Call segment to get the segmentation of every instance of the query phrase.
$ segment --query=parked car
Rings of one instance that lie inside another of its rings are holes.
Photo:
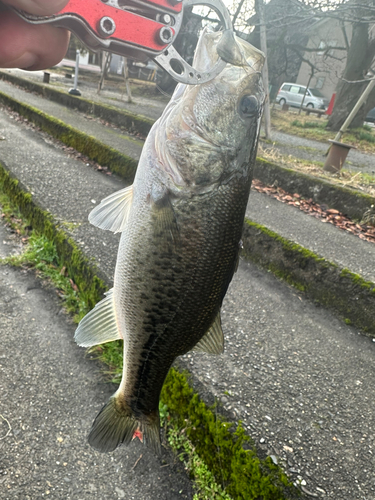
[[[306,92],[306,95],[304,102],[304,106],[307,107],[321,109],[325,109],[328,107],[329,101],[318,89],[312,89],[310,88],[306,91],[306,87],[298,84],[290,83],[283,83],[278,92],[276,99],[276,103],[279,103],[280,105],[287,104],[294,107],[300,107],[305,93]]]
[[[365,119],[366,122],[370,122],[375,123],[375,107],[368,112],[368,113]]]

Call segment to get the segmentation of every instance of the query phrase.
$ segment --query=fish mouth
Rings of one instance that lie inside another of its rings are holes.
[[[198,71],[203,72],[210,70],[220,58],[232,66],[236,66],[243,69],[248,69],[255,73],[260,73],[264,65],[265,57],[262,52],[244,40],[236,36],[233,30],[226,30],[218,32],[210,32],[207,27],[203,32],[198,42],[193,63],[193,67]]]

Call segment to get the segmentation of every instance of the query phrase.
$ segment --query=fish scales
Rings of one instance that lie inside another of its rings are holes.
[[[89,436],[89,443],[99,451],[112,451],[121,443],[129,443],[135,433],[143,437],[156,452],[160,453],[159,421],[158,404],[162,386],[173,360],[193,349],[218,354],[224,349],[220,318],[220,308],[238,262],[243,223],[255,159],[264,94],[259,74],[263,61],[262,54],[245,42],[221,33],[203,33],[197,48],[195,64],[200,72],[215,62],[219,54],[228,61],[226,69],[211,82],[195,87],[179,86],[160,120],[155,124],[146,141],[133,185],[105,199],[90,215],[90,221],[101,228],[122,232],[117,259],[113,289],[81,322],[76,333],[76,341],[81,345],[88,346],[120,338],[124,340],[124,363],[122,380],[118,390],[96,418]],[[232,48],[228,56],[228,46]]]
[[[244,214],[243,204],[238,201],[248,194],[250,180],[243,178],[243,182],[233,181],[213,194],[202,194],[199,200],[194,200],[193,219],[189,200],[180,201],[174,208],[175,219],[180,229],[178,241],[170,240],[168,249],[165,244],[166,236],[163,231],[150,233],[150,241],[144,241],[144,225],[129,225],[129,230],[124,231],[120,245],[118,265],[122,272],[115,278],[115,287],[129,281],[133,271],[130,263],[134,262],[138,270],[137,276],[139,280],[137,288],[121,289],[116,307],[124,312],[123,323],[127,331],[134,332],[133,349],[129,348],[124,361],[128,378],[135,370],[135,359],[139,360],[136,386],[131,387],[132,393],[125,395],[144,407],[140,393],[145,394],[146,379],[157,398],[171,362],[178,356],[191,350],[210,326],[217,315],[234,270],[238,254]],[[142,352],[138,346],[140,335],[144,336]],[[149,225],[153,225],[153,213],[149,212]],[[228,217],[234,222],[230,225],[224,224]],[[150,402],[152,396],[148,391],[146,401]],[[132,240],[143,243],[134,245],[128,243]],[[147,224],[147,216],[143,213],[144,220]],[[135,311],[130,316],[126,311]]]

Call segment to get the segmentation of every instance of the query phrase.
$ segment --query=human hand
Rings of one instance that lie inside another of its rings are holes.
[[[10,10],[6,9],[2,9],[0,3],[0,31],[1,35],[0,52],[0,67],[7,68],[18,68],[30,70],[44,69],[52,66],[58,63],[64,56],[67,50],[69,39],[69,32],[64,29],[51,26],[49,24],[39,25],[28,24]],[[2,0],[4,4],[18,8],[32,14],[41,15],[50,15],[60,11],[68,2],[68,0]]]

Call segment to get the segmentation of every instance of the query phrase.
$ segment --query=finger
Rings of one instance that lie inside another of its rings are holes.
[[[68,2],[68,0],[2,0],[2,2],[16,8],[23,10],[32,14],[44,16],[54,14],[60,11]]]
[[[66,30],[48,25],[34,25],[26,23],[10,10],[1,14],[0,21],[0,31],[1,35],[0,54],[0,67],[15,68],[15,67],[24,69],[35,70],[48,68],[56,64],[63,58],[66,53],[69,40],[69,35]]]

